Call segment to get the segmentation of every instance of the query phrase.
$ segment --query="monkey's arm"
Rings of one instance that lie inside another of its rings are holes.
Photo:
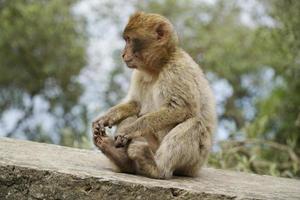
[[[128,102],[119,104],[109,109],[106,114],[97,118],[93,121],[93,131],[96,132],[100,132],[104,127],[108,126],[110,127],[116,124],[122,120],[130,116],[138,114],[140,110],[140,106],[138,102],[134,101],[130,101]]]
[[[191,113],[187,107],[180,107],[176,108],[170,107],[162,107],[160,110],[153,112],[147,114],[141,117],[131,124],[123,128],[119,131],[119,135],[126,137],[130,139],[142,136],[151,133],[155,134],[160,130],[167,127],[167,126],[179,123],[183,121],[189,117],[190,113]]]

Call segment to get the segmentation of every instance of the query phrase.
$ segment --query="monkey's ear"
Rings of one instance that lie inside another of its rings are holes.
[[[170,28],[167,23],[163,22],[161,23],[160,23],[156,26],[155,31],[157,35],[157,40],[161,40],[165,38],[168,38],[168,36],[170,33]]]

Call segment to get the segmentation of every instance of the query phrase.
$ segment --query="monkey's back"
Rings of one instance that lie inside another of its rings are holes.
[[[165,99],[171,98],[170,102],[176,106],[186,106],[190,107],[192,116],[190,117],[197,117],[203,124],[204,122],[207,127],[212,134],[215,129],[217,121],[215,103],[215,99],[208,81],[199,65],[182,49],[178,49],[174,56],[170,60],[168,66],[163,70],[165,74],[161,74],[163,78],[168,80],[162,80],[162,82],[168,82],[167,87],[173,88],[174,91],[170,91],[170,96]]]

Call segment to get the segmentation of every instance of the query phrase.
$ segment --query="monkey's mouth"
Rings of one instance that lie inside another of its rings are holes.
[[[136,65],[130,64],[126,64],[128,68],[134,69],[137,68]]]

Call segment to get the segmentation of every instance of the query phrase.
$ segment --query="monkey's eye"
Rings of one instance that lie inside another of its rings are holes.
[[[127,36],[125,36],[124,39],[127,43],[128,42],[130,41],[130,38]]]

